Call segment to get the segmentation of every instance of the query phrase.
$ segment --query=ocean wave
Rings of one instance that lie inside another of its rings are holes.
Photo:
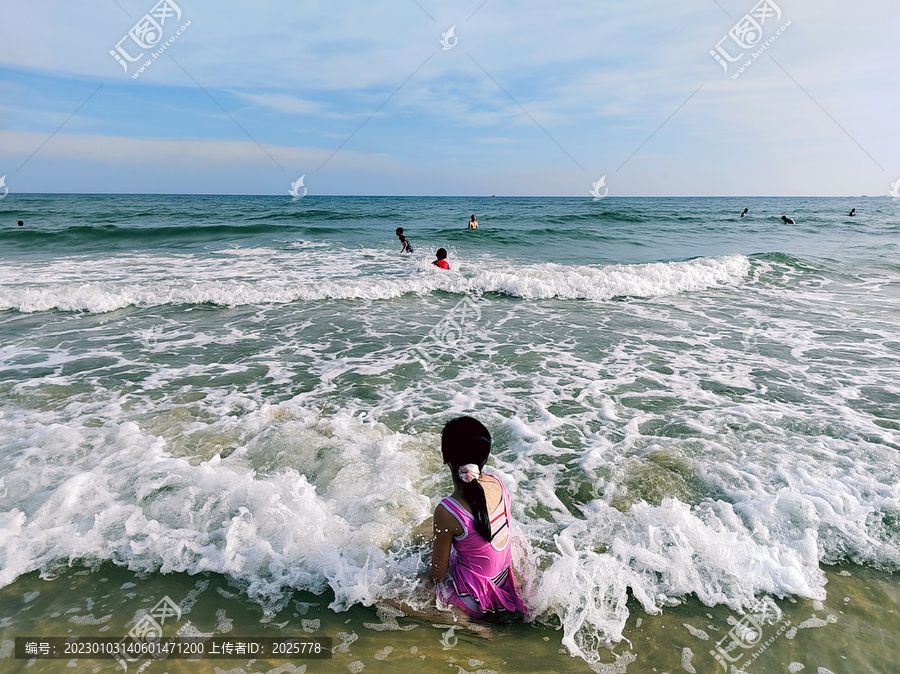
[[[190,304],[209,304],[232,306],[338,299],[390,299],[413,293],[421,295],[439,292],[462,294],[498,293],[527,300],[570,299],[607,300],[619,297],[655,297],[702,290],[719,285],[739,282],[749,273],[750,263],[745,256],[736,255],[717,258],[702,258],[689,261],[600,267],[548,264],[480,269],[472,273],[436,274],[426,262],[419,273],[400,276],[367,276],[335,280],[327,278],[302,281],[182,280],[109,283],[75,283],[40,286],[3,287],[0,291],[0,310],[14,310],[25,313],[54,310],[67,311],[108,312],[130,306],[144,307]]]
[[[546,246],[548,242],[572,242],[582,245],[589,243],[605,243],[623,240],[624,235],[620,232],[615,234],[609,233],[593,228],[571,228],[559,229],[553,228],[523,229],[511,229],[483,227],[475,235],[480,245],[491,244],[508,244],[541,247]],[[473,235],[469,230],[458,227],[440,229],[431,236],[443,239],[468,243],[473,240]],[[640,233],[634,233],[633,238],[640,238]]]
[[[40,246],[65,246],[71,248],[91,247],[100,244],[104,246],[148,243],[169,241],[179,244],[192,241],[201,242],[214,242],[224,239],[242,238],[268,234],[310,235],[348,233],[348,228],[320,225],[299,227],[286,222],[285,224],[211,225],[198,226],[194,224],[136,227],[129,227],[113,224],[103,224],[91,226],[79,225],[56,230],[36,230],[25,227],[0,231],[0,242],[23,247]]]
[[[300,221],[309,220],[321,220],[325,221],[336,220],[357,220],[361,221],[382,220],[393,220],[398,217],[396,213],[388,212],[355,212],[324,209],[311,208],[304,210],[295,210],[290,212],[276,211],[264,215],[254,216],[248,213],[246,218],[251,221],[264,220]]]
[[[264,607],[282,607],[290,590],[334,593],[333,610],[393,598],[408,601],[429,553],[426,545],[414,542],[413,530],[428,518],[441,495],[434,473],[441,469],[435,453],[436,434],[408,435],[343,411],[328,418],[293,404],[263,407],[239,420],[224,416],[215,426],[225,435],[238,426],[255,437],[226,457],[217,455],[200,463],[167,453],[165,441],[124,419],[97,427],[29,423],[27,446],[40,449],[44,470],[35,471],[34,462],[11,469],[5,477],[4,496],[35,494],[0,514],[0,587],[35,569],[49,572],[76,559],[88,565],[110,561],[138,572],[222,573]],[[896,530],[882,540],[873,513],[897,511],[900,494],[839,462],[829,465],[842,479],[791,465],[791,454],[781,455],[780,478],[792,484],[792,489],[764,489],[751,466],[724,465],[698,458],[695,469],[712,485],[721,485],[731,500],[709,498],[694,506],[668,496],[655,505],[642,500],[627,508],[614,508],[599,495],[585,502],[577,518],[555,497],[551,468],[527,478],[528,448],[534,448],[534,430],[514,417],[497,429],[509,445],[493,469],[511,488],[516,515],[515,562],[525,579],[523,594],[533,618],[558,622],[564,631],[563,644],[591,663],[604,639],[621,640],[632,597],[653,615],[692,593],[707,605],[750,606],[759,593],[825,599],[820,559],[841,559],[834,545],[854,545],[850,555],[862,561],[882,560],[896,569]],[[607,461],[588,446],[581,461],[595,469]],[[100,461],[79,448],[104,447]],[[552,521],[527,514],[537,508],[549,513]],[[8,421],[25,429],[23,418]]]

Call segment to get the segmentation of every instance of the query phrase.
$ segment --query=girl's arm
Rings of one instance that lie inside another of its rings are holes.
[[[453,537],[463,534],[463,530],[458,520],[442,505],[438,505],[434,514],[432,559],[429,569],[428,577],[431,582],[438,583],[446,577],[448,570]]]

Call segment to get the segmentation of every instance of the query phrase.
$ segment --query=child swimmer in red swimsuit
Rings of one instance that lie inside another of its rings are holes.
[[[439,248],[436,252],[437,259],[433,262],[433,265],[442,269],[446,270],[450,270],[449,264],[446,260],[447,256],[447,251],[443,248]]]

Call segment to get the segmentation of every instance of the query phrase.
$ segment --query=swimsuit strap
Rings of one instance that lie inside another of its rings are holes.
[[[443,505],[454,514],[461,515],[468,519],[472,518],[471,514],[466,511],[456,500],[449,496],[442,499],[441,504]]]
[[[510,526],[510,497],[502,481],[496,475],[491,476],[500,484],[502,493],[501,502],[495,509],[495,511],[502,505],[503,509],[501,513],[491,519],[490,523],[494,538],[506,527]],[[494,523],[503,518],[502,524],[494,532]],[[508,546],[509,541],[506,542]],[[495,547],[494,549],[499,549]]]
[[[441,503],[457,520],[463,528],[463,534],[460,536],[454,536],[455,539],[462,540],[468,536],[469,528],[467,522],[471,522],[474,526],[474,521],[471,514],[469,513],[451,497],[446,497],[442,499]]]
[[[450,496],[441,499],[441,504],[458,520],[464,531],[463,535],[454,538],[461,540],[467,537],[470,529],[474,529],[474,516],[464,508],[454,499]],[[493,531],[493,524],[502,517],[505,521],[493,535],[499,534],[504,527],[508,527],[510,523],[510,496],[503,482],[496,475],[488,474],[501,485],[501,501],[495,509],[487,514],[489,518],[498,509],[502,506],[502,512],[490,520],[491,528]]]

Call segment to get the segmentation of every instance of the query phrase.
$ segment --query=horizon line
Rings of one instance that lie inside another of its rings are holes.
[[[511,199],[543,199],[547,198],[566,199],[582,199],[595,200],[593,196],[569,195],[435,195],[365,194],[308,194],[300,199],[320,197],[335,198],[439,198],[484,199],[498,198]],[[177,193],[148,192],[144,193],[136,192],[16,192],[9,195],[36,196],[140,196],[255,197],[278,197],[291,198],[290,194],[274,194],[258,193],[254,194],[189,192]],[[653,199],[727,198],[732,199],[775,198],[814,198],[831,199],[866,198],[890,198],[890,195],[824,195],[799,194],[795,195],[608,195],[597,200],[632,198]]]

